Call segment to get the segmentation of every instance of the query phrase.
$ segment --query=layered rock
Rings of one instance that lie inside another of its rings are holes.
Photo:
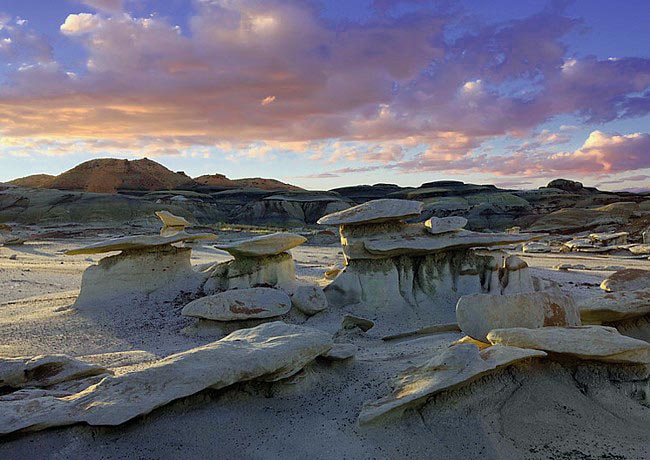
[[[650,314],[650,286],[649,288],[635,291],[620,291],[603,293],[580,301],[578,305],[582,321],[587,324],[596,324],[611,323],[635,318]]]
[[[535,329],[520,328],[498,329],[492,330],[487,337],[491,344],[501,344],[529,349],[541,350],[547,352],[561,354],[580,359],[619,363],[640,364],[650,364],[650,343],[622,335],[614,328],[603,326],[583,326],[579,327],[547,327]]]
[[[114,377],[109,376],[79,392],[66,394],[24,390],[20,395],[11,395],[0,397],[0,435],[26,429],[34,430],[83,422],[93,425],[119,425],[173,401],[196,393],[208,388],[220,389],[241,381],[253,380],[276,381],[293,375],[318,356],[328,351],[333,346],[329,334],[314,329],[274,322],[251,329],[238,331],[221,340],[165,358],[146,368]]]
[[[527,241],[541,237],[537,235],[484,234],[460,229],[433,234],[422,224],[408,224],[402,220],[413,216],[419,206],[405,200],[376,200],[322,219],[321,222],[340,225],[341,240],[346,266],[325,290],[330,305],[373,320],[384,319],[378,322],[378,330],[387,328],[386,332],[426,325],[436,322],[450,323],[454,318],[454,308],[459,297],[465,294],[533,292],[533,286],[526,264],[520,259],[509,257],[502,251],[489,251],[472,249],[477,247],[501,245]],[[462,222],[458,221],[453,225],[445,228],[456,227]]]
[[[452,346],[436,356],[424,365],[409,369],[399,376],[396,389],[392,395],[364,404],[359,417],[359,422],[363,424],[370,423],[389,416],[396,417],[409,408],[415,408],[424,404],[430,397],[441,392],[455,389],[468,384],[489,373],[527,359],[545,357],[546,353],[540,351],[500,345],[481,350],[474,344],[467,343]]]
[[[477,340],[487,343],[487,334],[494,329],[521,327],[528,328],[537,328],[551,326],[580,326],[580,315],[575,302],[571,297],[557,292],[536,292],[532,293],[507,295],[496,295],[476,294],[464,296],[459,299],[456,309],[456,316],[459,326],[464,333]]]
[[[92,254],[119,251],[122,253],[101,259],[98,263],[87,268],[83,273],[80,293],[74,305],[77,309],[100,308],[115,304],[126,304],[134,302],[172,300],[183,292],[195,293],[207,277],[193,270],[190,259],[192,249],[175,247],[171,243],[217,238],[211,234],[200,234],[192,235],[181,232],[172,236],[139,236],[119,238],[68,251],[66,255]]]
[[[216,246],[218,248],[226,251],[235,257],[263,257],[277,255],[300,245],[308,240],[303,236],[291,233],[273,233],[275,234],[266,235],[242,241]]]

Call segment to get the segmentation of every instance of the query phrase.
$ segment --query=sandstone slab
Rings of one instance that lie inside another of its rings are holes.
[[[280,254],[297,246],[307,241],[306,237],[291,233],[282,233],[280,232],[233,243],[215,246],[218,248],[226,251],[236,257],[240,256],[251,257],[261,257]]]
[[[18,397],[0,397],[0,435],[27,429],[34,430],[83,422],[93,425],[119,425],[177,399],[189,396],[208,388],[220,389],[241,381],[260,379],[266,381],[275,381],[293,375],[318,356],[328,351],[333,345],[329,334],[315,329],[278,322],[272,322],[254,328],[237,331],[218,341],[167,357],[144,369],[114,377],[109,376],[79,392],[61,397],[38,390],[33,394],[26,390]]]
[[[529,242],[523,244],[522,248],[522,252],[527,253],[551,253],[551,248],[548,244],[539,242]]]
[[[428,362],[422,366],[409,369],[399,377],[397,388],[393,394],[373,402],[364,404],[359,417],[359,422],[363,424],[372,422],[387,416],[398,416],[407,409],[423,405],[432,396],[441,392],[458,388],[468,384],[489,373],[527,359],[543,357],[547,354],[540,351],[500,345],[491,347],[481,350],[475,344],[467,343],[452,346],[437,355]]]
[[[576,304],[570,296],[549,292],[534,292],[534,293],[503,295],[477,294],[464,296],[459,299],[456,309],[456,317],[461,330],[471,337],[482,342],[487,342],[487,334],[494,329],[521,327],[526,328],[537,328],[547,326],[575,326],[580,325],[580,318]]]
[[[27,387],[46,387],[67,381],[108,373],[110,372],[103,367],[61,354],[54,355],[44,355],[32,357],[26,357],[10,358],[0,357],[0,387],[22,388]]]
[[[647,289],[650,288],[650,270],[634,269],[626,269],[615,272],[602,282],[600,286],[603,290],[610,292],[617,291],[626,291]]]
[[[536,329],[519,328],[501,329],[492,330],[487,337],[491,344],[499,344],[568,355],[579,359],[621,363],[644,364],[650,364],[650,343],[621,335],[615,328],[603,326],[583,326],[579,327],[547,327]]]
[[[182,315],[219,321],[232,321],[250,319],[270,318],[286,314],[291,308],[291,301],[288,295],[280,290],[263,287],[232,290],[213,295],[200,298],[189,303],[182,310]]]
[[[639,255],[650,255],[650,244],[637,244],[635,245],[629,246],[628,249],[632,254]]]
[[[127,236],[97,243],[80,248],[67,251],[65,255],[96,254],[117,251],[124,251],[148,248],[159,246],[163,246],[186,241],[216,239],[217,235],[210,233],[203,233],[191,234],[184,232],[179,232],[170,236],[154,235]]]
[[[467,219],[463,217],[459,216],[451,216],[449,217],[440,218],[436,217],[433,217],[425,221],[425,226],[428,232],[432,234],[438,234],[450,232],[462,229],[467,225]]]
[[[380,199],[371,201],[322,217],[318,220],[318,224],[325,225],[353,225],[384,222],[405,219],[419,216],[422,211],[423,203],[418,201],[394,199]]]
[[[164,226],[171,227],[177,227],[184,228],[192,225],[191,223],[181,216],[177,216],[166,210],[156,211],[155,213],[158,218],[162,221]]]
[[[600,324],[606,322],[615,322],[639,317],[650,313],[650,288],[646,289],[633,291],[620,291],[604,293],[597,296],[582,300],[578,305],[581,317],[583,322],[589,324]]]

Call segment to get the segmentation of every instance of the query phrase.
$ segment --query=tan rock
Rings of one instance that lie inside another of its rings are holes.
[[[423,203],[418,201],[393,199],[381,199],[370,201],[323,217],[318,220],[318,224],[325,225],[353,225],[384,222],[397,220],[397,221],[419,216],[422,211]]]
[[[189,303],[182,310],[182,315],[219,321],[234,321],[238,320],[268,318],[279,316],[288,313],[291,308],[291,301],[288,295],[280,290],[262,287],[232,290],[213,295],[200,298]]]
[[[602,282],[600,286],[603,290],[610,292],[619,291],[642,290],[650,287],[650,270],[634,269],[626,269],[615,272]]]
[[[184,232],[180,232],[171,236],[152,235],[130,236],[113,239],[94,244],[77,249],[67,251],[65,255],[96,254],[117,251],[124,251],[148,248],[167,245],[180,242],[202,240],[216,239],[217,235],[210,233],[205,233],[189,234]]]
[[[636,244],[638,245],[629,246],[628,249],[631,252],[636,255],[650,255],[650,244]]]
[[[318,285],[297,280],[290,283],[283,283],[277,287],[285,292],[291,300],[291,305],[307,315],[313,315],[327,309],[328,305],[327,298],[322,288]]]
[[[571,297],[557,293],[545,292],[537,292],[523,294],[501,295],[477,294],[464,296],[459,299],[456,309],[456,317],[461,330],[478,341],[487,342],[487,334],[494,329],[522,327],[527,328],[538,328],[546,326],[575,326],[580,324],[579,314],[575,303]]]
[[[463,217],[457,216],[452,216],[443,218],[433,217],[425,221],[425,226],[428,232],[432,234],[440,234],[449,232],[459,230],[463,228],[467,225],[467,219]]]
[[[578,305],[581,317],[583,322],[589,324],[600,324],[606,322],[614,322],[643,316],[650,313],[650,288],[646,289],[633,291],[619,291],[600,294],[597,296],[582,300]]]
[[[551,253],[551,248],[548,244],[540,242],[530,242],[528,243],[524,243],[522,247],[522,252],[527,253]]]
[[[407,409],[424,405],[430,397],[436,394],[461,387],[468,384],[489,373],[527,359],[543,357],[547,354],[541,351],[499,345],[490,347],[481,351],[476,345],[470,343],[451,346],[433,358],[423,366],[409,369],[400,376],[394,394],[363,405],[359,418],[359,423],[364,424],[389,416],[399,416]]]
[[[192,225],[191,223],[181,216],[177,216],[173,214],[168,211],[163,210],[161,211],[155,211],[156,216],[160,218],[164,226],[171,227],[177,227],[184,228]]]
[[[491,330],[487,337],[491,344],[499,344],[568,355],[580,359],[622,363],[645,364],[650,364],[650,343],[621,335],[615,328],[602,326],[582,326],[578,327],[547,327],[535,329],[520,328],[500,329]]]
[[[251,257],[261,257],[280,254],[293,248],[307,241],[303,236],[291,233],[273,233],[275,234],[266,235],[238,242],[215,246],[218,248],[226,251],[236,257],[240,256]]]
[[[221,340],[167,357],[142,370],[106,378],[82,391],[63,397],[38,390],[24,390],[22,395],[1,402],[0,419],[0,434],[5,434],[29,428],[33,430],[84,422],[91,425],[119,425],[177,399],[189,396],[208,388],[220,389],[241,381],[254,380],[275,381],[293,375],[318,356],[328,351],[332,346],[331,336],[323,331],[279,322],[274,322],[238,331]]]
[[[62,382],[109,373],[109,371],[101,366],[85,362],[66,355],[59,354],[55,355],[44,355],[32,357],[26,357],[10,358],[0,357],[0,387],[22,388],[27,387],[47,387]]]

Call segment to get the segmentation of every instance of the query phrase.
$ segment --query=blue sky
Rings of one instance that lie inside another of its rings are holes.
[[[650,188],[650,2],[589,0],[564,1],[378,1],[132,0],[2,0],[0,10],[0,181],[37,173],[57,174],[83,161],[96,157],[149,158],[194,176],[218,172],[233,178],[258,176],[276,178],[308,188],[326,189],[350,184],[388,182],[409,186],[443,178],[523,188],[537,187],[556,177],[568,177],[609,189]]]

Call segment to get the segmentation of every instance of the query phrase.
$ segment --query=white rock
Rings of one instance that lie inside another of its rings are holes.
[[[424,365],[407,371],[399,377],[396,390],[393,394],[376,401],[364,404],[359,417],[359,423],[365,424],[390,415],[394,417],[401,415],[406,409],[424,405],[431,396],[439,393],[466,385],[489,373],[526,359],[544,357],[546,353],[534,350],[530,350],[508,346],[493,346],[480,351],[476,344],[467,343],[452,346],[437,355]]]
[[[523,294],[502,295],[477,294],[464,296],[459,299],[456,309],[456,317],[461,330],[471,337],[482,342],[486,342],[488,333],[494,329],[522,327],[527,328],[537,328],[547,326],[573,326],[580,325],[580,317],[576,304],[570,296],[548,292],[536,292]]]
[[[463,217],[457,216],[451,216],[443,218],[433,217],[425,221],[425,226],[428,232],[432,234],[438,234],[445,233],[462,229],[467,225],[467,219]]]
[[[318,356],[328,351],[332,346],[331,336],[323,331],[279,322],[273,322],[249,329],[240,330],[221,340],[165,358],[144,369],[114,377],[108,377],[80,392],[63,398],[41,393],[32,397],[25,389],[24,399],[0,400],[0,433],[5,434],[28,428],[34,430],[83,422],[93,425],[119,425],[177,399],[192,395],[207,388],[220,389],[241,381],[256,379],[273,381],[293,375]]]
[[[614,322],[643,316],[650,313],[650,288],[646,289],[633,291],[620,291],[600,294],[596,296],[581,300],[578,305],[581,317],[583,322],[589,324],[600,324],[604,322]]]
[[[519,328],[501,329],[496,329],[490,332],[487,337],[491,344],[500,344],[524,348],[542,350],[549,352],[564,354],[580,359],[622,363],[650,364],[650,343],[621,335],[615,328],[600,326],[582,326],[580,327],[547,327],[536,329]]]
[[[26,357],[10,358],[0,357],[0,387],[22,388],[27,387],[45,387],[67,381],[108,373],[108,370],[100,366],[82,361],[62,354],[55,355],[44,355],[32,357]]]
[[[207,276],[193,271],[191,263],[191,250],[187,248],[179,248],[169,246],[156,246],[138,250],[129,250],[113,256],[105,257],[96,264],[89,267],[83,272],[80,293],[73,306],[78,309],[96,309],[101,310],[108,306],[117,306],[129,309],[133,304],[145,301],[152,303],[158,300],[172,300],[183,292],[195,292]]]
[[[370,201],[320,218],[317,224],[328,225],[353,225],[384,222],[396,220],[402,220],[420,215],[422,211],[423,203],[418,201],[394,199],[380,199]]]
[[[207,233],[189,234],[182,231],[171,236],[153,235],[130,236],[113,239],[94,244],[77,249],[67,251],[65,255],[93,254],[104,253],[116,251],[124,251],[151,248],[152,247],[169,245],[179,242],[212,239],[218,238],[215,234]]]
[[[200,298],[189,303],[182,310],[182,315],[218,321],[234,321],[238,320],[268,318],[279,316],[288,313],[291,308],[291,301],[288,295],[281,290],[263,287],[232,290],[213,295]]]
[[[233,260],[218,264],[208,271],[210,276],[204,287],[205,293],[212,294],[226,290],[248,288],[261,285],[276,286],[283,283],[290,283],[295,281],[295,263],[290,253],[284,252],[274,256],[258,257],[238,257]]]
[[[291,300],[291,305],[307,315],[313,315],[328,308],[328,303],[327,298],[323,290],[320,286],[302,281],[296,281],[289,283],[283,283],[277,287],[285,292]]]
[[[228,244],[215,246],[218,248],[227,251],[233,256],[260,257],[279,254],[291,249],[307,241],[303,236],[291,233],[273,233],[275,234],[266,235],[246,240]]]
[[[626,269],[615,272],[602,282],[600,286],[603,290],[610,292],[617,291],[626,291],[646,289],[650,287],[650,270],[632,269]]]

